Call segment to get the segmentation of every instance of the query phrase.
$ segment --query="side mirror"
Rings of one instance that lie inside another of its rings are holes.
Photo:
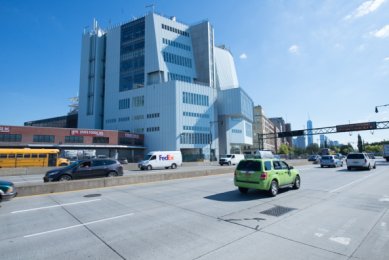
[[[294,167],[293,166],[289,166],[289,170],[294,169]]]

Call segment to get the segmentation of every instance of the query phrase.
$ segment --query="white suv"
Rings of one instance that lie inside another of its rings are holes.
[[[351,170],[353,168],[362,168],[370,170],[372,168],[376,169],[376,164],[375,160],[370,157],[367,153],[349,153],[346,160],[347,168],[349,170]]]

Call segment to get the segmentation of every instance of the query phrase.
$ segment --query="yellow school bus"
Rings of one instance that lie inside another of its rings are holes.
[[[59,158],[59,149],[28,149],[30,148],[20,149],[6,148],[4,149],[0,148],[0,168],[28,167],[36,167],[59,166],[64,166],[69,165],[69,160],[64,158]]]

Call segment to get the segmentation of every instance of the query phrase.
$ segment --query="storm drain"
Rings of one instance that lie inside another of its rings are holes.
[[[279,206],[276,206],[269,209],[265,210],[259,213],[263,214],[278,217],[291,211],[296,210],[295,208],[291,208]]]
[[[87,194],[89,195],[84,195],[83,197],[87,198],[98,197],[102,195],[100,194]]]

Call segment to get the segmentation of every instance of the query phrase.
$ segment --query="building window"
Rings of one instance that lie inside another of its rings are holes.
[[[124,99],[120,99],[119,102],[119,110],[123,109],[127,109],[130,108],[130,99],[128,98]]]
[[[189,33],[185,31],[163,24],[161,24],[162,29],[163,29],[179,34],[184,36],[189,37]]]
[[[238,129],[232,129],[232,133],[241,134],[242,132],[242,130]]]
[[[22,136],[21,134],[0,134],[0,142],[21,142]]]
[[[130,119],[130,117],[121,117],[117,120],[120,122],[123,122],[131,120]]]
[[[116,123],[116,119],[108,119],[104,122],[107,124],[109,124]]]
[[[191,77],[186,76],[173,73],[168,73],[168,80],[171,81],[177,80],[178,81],[188,82],[191,83]]]
[[[144,85],[144,60],[145,58],[144,54],[145,42],[145,19],[141,18],[121,26],[120,61],[120,76],[119,91],[124,91],[145,86]]]
[[[134,117],[133,115],[133,120],[140,120],[144,119],[144,115],[135,115]]]
[[[189,45],[183,44],[179,42],[170,40],[163,38],[162,40],[165,45],[166,43],[166,45],[178,48],[189,51],[191,51],[191,47]]]
[[[159,118],[160,117],[160,113],[153,113],[151,114],[147,114],[147,118]]]
[[[133,97],[132,100],[132,106],[135,107],[143,107],[144,105],[144,96],[135,96],[137,97]]]
[[[167,52],[162,52],[163,54],[164,61],[170,63],[178,65],[183,66],[190,68],[192,68],[192,60],[189,58],[174,54]]]
[[[83,143],[84,141],[84,140],[83,136],[65,136],[64,142],[67,143]]]
[[[183,92],[183,103],[196,105],[205,106],[209,106],[209,97],[205,95],[195,94],[196,93]]]
[[[146,130],[146,132],[156,132],[160,131],[160,127],[148,127]]]
[[[200,133],[182,133],[180,136],[180,143],[183,144],[209,144],[210,142],[210,134]]]
[[[194,131],[209,132],[210,130],[210,128],[209,127],[197,126],[185,126],[184,124],[183,129],[184,130],[190,130]]]
[[[109,142],[109,138],[107,137],[93,137],[93,141],[92,141],[93,143],[102,144],[108,144]]]
[[[183,114],[183,116],[193,117],[200,118],[209,118],[209,114],[204,113],[200,113],[190,112],[184,111]]]
[[[50,143],[54,143],[55,138],[54,135],[33,135],[33,142],[41,142]]]
[[[144,133],[144,128],[136,128],[135,131],[135,133]]]

